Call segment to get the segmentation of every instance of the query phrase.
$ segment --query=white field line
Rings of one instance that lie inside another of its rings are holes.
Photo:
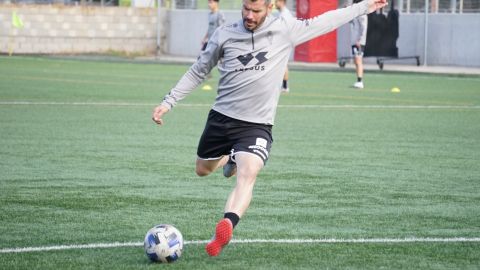
[[[480,106],[468,105],[278,105],[278,107],[291,108],[314,108],[335,109],[480,109]]]
[[[335,109],[480,109],[480,106],[470,105],[331,105],[325,104],[323,105],[319,104],[315,105],[315,104],[310,105],[304,104],[306,105],[277,105],[281,108],[312,108]],[[0,105],[39,105],[56,106],[60,105],[67,106],[153,106],[158,105],[153,103],[140,103],[118,102],[41,102],[19,101],[0,101]],[[177,106],[186,107],[211,107],[213,104],[186,104],[182,103]]]
[[[53,106],[57,105],[78,106],[154,106],[157,104],[149,103],[140,103],[118,102],[50,102],[46,102],[38,101],[40,102],[20,101],[0,101],[0,105],[42,105]]]
[[[244,244],[327,244],[340,244],[344,243],[351,244],[384,244],[407,243],[448,243],[471,242],[480,242],[480,237],[469,238],[465,237],[445,238],[384,238],[338,239],[255,239],[242,239],[232,240],[231,243]],[[39,247],[8,248],[0,249],[0,253],[22,253],[31,252],[52,251],[61,250],[84,249],[112,248],[123,247],[139,247],[143,246],[143,242],[113,242],[111,243],[96,243],[92,244],[70,245],[47,246]],[[196,244],[205,244],[210,240],[192,240],[183,242],[185,245]]]

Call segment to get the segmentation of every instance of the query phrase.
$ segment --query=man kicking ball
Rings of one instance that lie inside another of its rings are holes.
[[[254,185],[258,174],[268,160],[272,142],[272,128],[281,91],[278,86],[282,79],[292,49],[299,44],[331,31],[348,22],[358,16],[372,12],[387,5],[386,0],[366,0],[348,7],[328,12],[308,20],[269,16],[273,5],[270,0],[243,0],[242,13],[242,20],[219,27],[210,38],[207,46],[196,61],[164,98],[161,104],[154,108],[152,118],[155,123],[162,125],[164,115],[182,99],[200,85],[214,66],[218,65],[220,76],[216,99],[208,116],[205,128],[199,142],[197,153],[196,172],[199,176],[206,176],[223,166],[224,176],[230,177],[236,174],[236,183],[225,204],[224,217],[217,223],[214,237],[206,246],[207,253],[211,256],[217,256],[232,238],[233,230],[250,205]]]

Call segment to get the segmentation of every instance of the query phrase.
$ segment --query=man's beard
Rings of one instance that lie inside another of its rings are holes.
[[[257,29],[262,25],[265,20],[267,16],[266,14],[264,17],[260,19],[260,21],[256,24],[254,28],[252,29],[247,28],[247,19],[243,18],[243,23],[246,29],[251,30],[249,31],[253,31]]]

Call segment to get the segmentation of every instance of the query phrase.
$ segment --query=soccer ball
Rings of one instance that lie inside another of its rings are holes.
[[[165,224],[161,224],[154,227],[149,230],[146,235],[144,241],[144,248],[147,256],[152,262],[169,263],[174,262],[181,256],[183,248],[183,237],[179,230],[173,226]]]

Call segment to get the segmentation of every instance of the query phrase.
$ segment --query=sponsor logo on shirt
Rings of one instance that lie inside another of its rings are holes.
[[[245,71],[254,70],[261,71],[265,70],[265,66],[260,64],[262,64],[268,60],[268,58],[266,58],[266,56],[268,52],[259,52],[255,54],[249,53],[245,55],[241,55],[237,57],[237,60],[245,67],[243,68],[239,68],[235,70],[236,72],[241,71]],[[246,67],[254,58],[258,62],[253,66],[246,68],[248,67]]]

